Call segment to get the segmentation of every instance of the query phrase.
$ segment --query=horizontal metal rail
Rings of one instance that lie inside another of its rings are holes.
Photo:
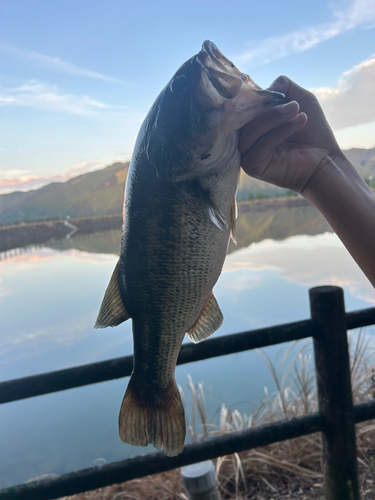
[[[18,486],[0,490],[0,500],[48,500],[96,489],[117,483],[121,483],[134,479],[170,470],[191,464],[278,442],[303,436],[324,430],[324,418],[319,412],[310,415],[261,426],[216,437],[203,442],[186,445],[183,452],[175,457],[168,457],[162,452],[152,453],[113,463],[86,469],[52,478],[29,482]],[[375,418],[375,400],[371,400],[354,406],[356,423]]]
[[[7,381],[0,383],[0,404],[24,399],[32,397],[125,377],[130,376],[133,365],[133,356],[126,356],[105,361]],[[240,333],[217,337],[198,344],[183,344],[176,364],[183,364],[268,346],[302,339],[314,336],[315,329],[312,320],[304,320]],[[347,329],[353,329],[371,325],[375,323],[375,307],[346,313]]]

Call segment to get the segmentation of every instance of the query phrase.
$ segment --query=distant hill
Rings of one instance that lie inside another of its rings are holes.
[[[53,183],[36,190],[25,192],[14,192],[0,196],[0,224],[24,221],[31,221],[71,217],[88,217],[100,215],[118,214],[122,212],[124,189],[129,163],[116,163],[101,170],[81,175],[62,183]],[[238,196],[238,200],[246,200],[249,194],[282,195],[286,190],[250,177],[241,172]],[[361,176],[367,179],[372,175],[373,183],[375,187],[375,148],[369,150],[365,149],[352,149],[344,152],[348,158],[358,170]]]
[[[344,151],[345,155],[349,160],[357,169],[362,176],[368,179],[371,175],[375,182],[375,148],[369,149],[360,149],[355,148],[348,150]]]
[[[124,186],[128,170],[129,163],[116,163],[101,170],[81,175],[62,183],[52,183],[39,189],[26,192],[17,192],[6,194],[0,196],[0,223],[40,220],[71,217],[83,217],[122,213],[124,193]]]

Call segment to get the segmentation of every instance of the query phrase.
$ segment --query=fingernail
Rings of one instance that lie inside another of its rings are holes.
[[[270,85],[269,90],[273,90],[278,91],[284,93],[288,91],[289,87],[289,81],[287,77],[283,76],[280,76]]]
[[[291,119],[289,123],[297,124],[297,123],[301,122],[304,118],[304,113],[301,113],[299,114],[292,119]]]
[[[279,106],[278,109],[279,113],[284,114],[294,113],[298,113],[299,109],[299,105],[297,101],[292,101],[290,102]]]

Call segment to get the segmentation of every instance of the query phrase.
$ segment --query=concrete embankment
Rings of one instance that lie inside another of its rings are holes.
[[[0,253],[11,249],[30,245],[43,243],[55,239],[60,239],[73,234],[72,227],[78,228],[73,233],[80,234],[87,234],[99,231],[121,228],[122,222],[122,214],[115,214],[106,216],[81,218],[72,218],[68,220],[39,221],[34,222],[0,226]],[[286,197],[282,198],[273,198],[240,202],[238,206],[238,213],[259,212],[310,205],[308,201],[300,197]]]
[[[122,217],[119,213],[114,215],[89,218],[69,219],[68,224],[66,220],[40,221],[23,224],[6,225],[0,226],[0,253],[10,249],[43,243],[51,240],[63,238],[72,233],[72,226],[76,227],[79,234],[86,234],[109,229],[121,228]]]

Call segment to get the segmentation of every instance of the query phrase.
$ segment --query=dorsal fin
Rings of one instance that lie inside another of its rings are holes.
[[[209,299],[193,327],[186,333],[192,342],[197,343],[204,340],[214,333],[222,324],[223,320],[223,316],[219,306],[213,294],[212,293]]]
[[[119,287],[118,277],[119,263],[117,263],[104,296],[99,312],[95,325],[95,328],[104,328],[109,326],[114,327],[125,321],[130,317],[124,306]]]

